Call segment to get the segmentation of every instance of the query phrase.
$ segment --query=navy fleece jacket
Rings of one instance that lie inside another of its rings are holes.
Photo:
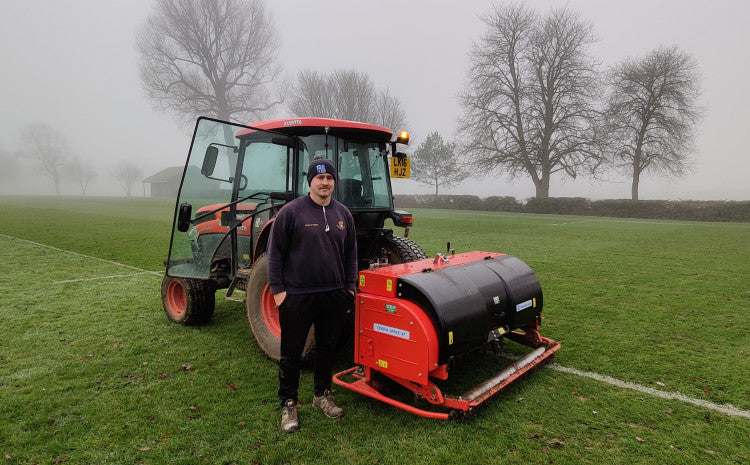
[[[352,216],[347,207],[334,199],[325,207],[318,205],[307,195],[296,199],[283,206],[275,218],[272,226],[267,254],[268,258],[268,283],[273,294],[285,291],[289,294],[299,294],[328,291],[338,289],[356,290],[358,272],[357,263],[356,234]],[[326,224],[330,230],[325,232]]]

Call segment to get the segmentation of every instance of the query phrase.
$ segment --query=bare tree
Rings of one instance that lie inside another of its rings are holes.
[[[449,187],[466,179],[469,174],[463,167],[461,162],[457,156],[457,144],[453,142],[445,142],[440,134],[436,131],[429,134],[425,140],[417,146],[411,161],[411,178],[418,182],[435,187],[435,195],[438,195],[440,186]]]
[[[399,131],[408,126],[407,125],[406,111],[402,108],[400,100],[396,97],[391,95],[388,89],[384,91],[380,91],[375,103],[376,120],[374,120],[374,123],[393,130],[394,131]]]
[[[522,175],[531,177],[536,190],[536,197],[549,197],[550,177],[557,173],[575,178],[581,169],[597,167],[600,159],[597,133],[599,120],[595,105],[598,89],[595,61],[588,55],[587,48],[594,40],[591,24],[565,8],[553,9],[545,17],[522,5],[502,5],[494,8],[483,20],[488,30],[470,52],[471,65],[466,88],[459,97],[464,113],[459,127],[466,140],[465,152],[471,165],[487,175],[503,170],[512,179]]]
[[[329,78],[313,70],[302,70],[298,72],[297,81],[297,85],[292,87],[290,91],[290,97],[287,101],[287,108],[294,116],[305,117],[319,116],[322,117],[339,117],[334,114],[333,102],[334,94],[329,88]]]
[[[85,196],[88,186],[92,180],[96,178],[97,174],[95,170],[89,165],[74,157],[65,167],[64,174],[79,185],[83,196]]]
[[[62,169],[69,158],[70,152],[66,138],[62,134],[55,130],[51,126],[44,124],[29,124],[24,129],[21,136],[22,148],[20,152],[21,156],[37,160],[40,164],[43,174],[52,180],[54,184],[55,194],[60,195],[60,183],[62,179]]]
[[[377,89],[368,75],[362,72],[338,69],[327,75],[311,70],[303,70],[298,73],[296,86],[292,90],[287,105],[289,111],[296,116],[316,116],[358,121],[381,125],[397,131],[406,125],[405,113],[398,98],[391,95],[388,90],[381,91]]]
[[[610,72],[610,85],[607,116],[610,124],[609,137],[611,142],[612,162],[618,169],[632,176],[631,198],[637,201],[641,174],[648,172],[679,176],[684,174],[689,165],[688,155],[693,151],[694,130],[704,112],[697,102],[701,92],[697,64],[689,54],[676,47],[660,47],[641,58],[627,59],[613,67]]]
[[[333,114],[342,119],[370,122],[376,118],[375,111],[376,91],[373,83],[366,73],[349,70],[338,69],[333,71],[328,80],[328,86],[332,93],[329,100]]]
[[[132,194],[132,189],[134,184],[143,178],[143,172],[140,167],[130,162],[125,161],[116,166],[112,171],[112,175],[117,179],[124,189],[129,198]]]
[[[158,109],[171,111],[182,121],[191,123],[200,115],[214,116],[220,119],[244,122],[259,119],[280,100],[272,98],[268,88],[280,71],[276,63],[277,52],[280,46],[270,15],[266,11],[262,0],[157,0],[155,10],[140,29],[137,35],[140,75],[143,87]]]

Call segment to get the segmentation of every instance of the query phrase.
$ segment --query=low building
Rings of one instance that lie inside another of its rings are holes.
[[[184,167],[180,166],[166,168],[141,181],[145,184],[150,184],[150,197],[161,197],[176,198],[180,184]]]

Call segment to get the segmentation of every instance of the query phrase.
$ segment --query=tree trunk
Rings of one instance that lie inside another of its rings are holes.
[[[545,176],[540,179],[534,181],[536,191],[535,198],[549,198],[549,176]]]
[[[639,181],[640,175],[640,171],[636,169],[635,168],[633,175],[631,191],[631,199],[635,201],[639,200],[638,199]]]
[[[632,165],[633,169],[633,176],[631,188],[631,199],[637,202],[638,198],[638,190],[640,177],[640,173],[642,172],[641,160],[642,148],[642,135],[638,139],[637,145],[634,152],[633,163]],[[645,134],[645,127],[641,133],[641,134]]]

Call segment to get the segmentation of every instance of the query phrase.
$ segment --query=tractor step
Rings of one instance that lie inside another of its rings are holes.
[[[225,297],[226,300],[237,302],[243,302],[246,300],[243,298],[233,297],[233,293],[236,288],[237,288],[238,280],[236,279],[232,281],[232,282],[228,288]]]

